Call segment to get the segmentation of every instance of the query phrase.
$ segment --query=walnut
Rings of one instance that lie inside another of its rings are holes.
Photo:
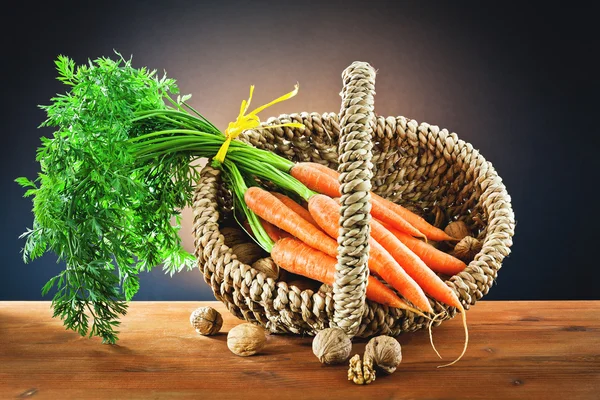
[[[464,221],[454,221],[447,225],[447,226],[444,230],[447,234],[456,239],[460,240],[467,236],[471,236],[470,230]]]
[[[466,236],[460,241],[456,245],[453,252],[454,256],[466,262],[472,261],[477,254],[482,248],[482,242],[479,240],[470,236]]]
[[[262,248],[252,241],[247,243],[242,243],[234,245],[232,248],[233,253],[236,255],[238,260],[243,263],[250,265],[259,259],[263,254]]]
[[[227,337],[227,346],[233,353],[239,356],[251,356],[261,351],[264,347],[266,343],[266,338],[264,329],[260,326],[249,323],[244,323],[239,325],[238,325],[230,330]]]
[[[252,267],[258,271],[262,272],[267,277],[276,280],[280,277],[280,269],[271,257],[266,257],[258,260],[253,263]]]
[[[348,375],[348,379],[359,385],[369,384],[375,380],[376,378],[374,371],[373,372],[371,364],[370,369],[368,365],[361,363],[360,355],[356,354],[350,359],[349,366]],[[365,363],[368,361],[365,359]]]
[[[341,328],[326,328],[318,333],[313,340],[312,347],[314,353],[321,363],[330,364],[337,364],[346,361],[350,355],[352,344],[350,339]]]
[[[190,322],[191,324],[199,334],[207,336],[217,334],[222,327],[223,321],[221,314],[212,307],[200,307],[193,312],[190,316]]]
[[[391,336],[382,335],[371,339],[366,346],[364,356],[363,369],[367,371],[367,364],[370,368],[369,372],[374,374],[373,366],[376,366],[380,369],[389,374],[393,373],[402,360],[401,347],[397,340]]]

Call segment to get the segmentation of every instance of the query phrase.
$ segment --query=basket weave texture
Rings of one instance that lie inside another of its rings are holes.
[[[339,326],[351,336],[366,337],[381,334],[396,335],[426,327],[428,321],[411,312],[387,307],[365,299],[370,211],[370,190],[392,201],[397,202],[433,221],[463,220],[483,243],[481,250],[462,272],[447,279],[446,284],[455,291],[466,310],[487,293],[495,280],[503,260],[510,252],[515,224],[510,198],[502,181],[491,164],[473,147],[445,129],[401,117],[383,117],[374,115],[373,106],[375,72],[368,63],[355,62],[343,72],[342,106],[340,113],[300,113],[270,118],[262,126],[296,122],[304,124],[305,128],[276,128],[245,132],[240,139],[258,148],[265,149],[297,162],[308,161],[321,163],[341,172],[341,232],[339,240],[336,282],[330,290],[302,290],[283,281],[276,281],[240,261],[228,246],[219,230],[231,209],[231,195],[223,189],[220,172],[208,166],[203,169],[195,191],[193,207],[195,251],[199,269],[218,300],[222,302],[239,318],[262,325],[273,333],[314,334],[327,327]],[[444,312],[436,324],[453,317],[457,309],[429,299],[436,313]]]

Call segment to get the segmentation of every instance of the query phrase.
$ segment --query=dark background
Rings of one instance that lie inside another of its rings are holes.
[[[256,105],[287,92],[298,81],[302,85],[299,96],[268,111],[264,116],[303,111],[338,111],[342,70],[354,60],[368,61],[378,70],[376,110],[381,115],[401,115],[447,128],[475,146],[495,166],[511,194],[517,222],[512,255],[507,258],[487,299],[600,299],[596,230],[598,225],[597,184],[597,121],[598,57],[597,22],[592,9],[584,6],[540,7],[518,3],[483,4],[455,2],[273,2],[248,1],[211,3],[171,1],[105,2],[23,2],[3,8],[2,41],[2,146],[0,192],[2,196],[0,241],[2,274],[0,300],[41,299],[40,287],[63,267],[49,254],[25,266],[21,259],[19,234],[32,224],[31,204],[13,178],[24,175],[33,178],[39,169],[34,156],[41,135],[50,135],[51,131],[36,129],[45,116],[35,105],[46,104],[55,93],[65,91],[55,79],[53,60],[60,54],[70,55],[78,64],[102,55],[111,56],[114,48],[126,56],[133,54],[134,65],[166,70],[169,76],[177,78],[183,93],[194,93],[191,103],[222,129],[234,117],[251,84],[256,84]],[[138,300],[193,300],[214,298],[197,270],[169,278],[158,268],[142,277]],[[191,214],[185,210],[184,243],[191,250]]]

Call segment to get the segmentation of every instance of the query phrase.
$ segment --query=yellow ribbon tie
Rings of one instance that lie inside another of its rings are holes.
[[[254,85],[250,85],[250,92],[248,101],[243,100],[241,104],[240,112],[237,118],[234,122],[230,122],[225,132],[226,139],[214,159],[222,163],[224,160],[231,142],[244,131],[250,129],[259,130],[280,127],[288,127],[299,128],[305,126],[300,123],[287,123],[260,127],[260,120],[257,114],[267,108],[273,105],[291,98],[298,94],[299,85],[296,83],[294,90],[268,103],[257,108],[248,114],[246,114],[251,102],[254,89]]]

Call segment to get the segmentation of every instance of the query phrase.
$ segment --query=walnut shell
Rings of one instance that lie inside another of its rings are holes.
[[[393,373],[402,360],[401,346],[395,338],[386,335],[382,335],[371,339],[366,346],[364,356],[364,364],[367,364],[371,362],[385,372],[389,374]]]
[[[230,330],[227,337],[227,345],[231,352],[239,356],[251,356],[261,351],[264,347],[266,343],[266,338],[264,329],[260,326],[249,323],[244,323],[239,325],[238,325]]]
[[[317,333],[317,334],[313,340],[312,347],[314,353],[321,363],[330,364],[338,364],[346,361],[350,355],[352,347],[352,343],[349,337],[345,334],[343,330],[339,328],[327,328]]]
[[[253,268],[265,274],[266,277],[276,280],[280,277],[280,269],[271,257],[266,257],[255,261],[252,265]]]
[[[460,220],[458,221],[454,221],[447,225],[447,226],[444,230],[447,234],[456,239],[460,240],[467,236],[471,236],[471,232],[465,222]]]
[[[233,253],[236,255],[238,260],[243,263],[250,265],[256,261],[263,256],[263,252],[262,248],[253,242],[235,244],[232,248]]]
[[[453,252],[454,256],[466,262],[472,261],[482,248],[482,242],[475,238],[470,236],[466,236],[460,241],[456,245]]]
[[[223,321],[221,314],[212,307],[200,307],[193,312],[190,316],[190,321],[191,325],[195,328],[196,332],[203,335],[207,336],[217,334],[222,327]]]

